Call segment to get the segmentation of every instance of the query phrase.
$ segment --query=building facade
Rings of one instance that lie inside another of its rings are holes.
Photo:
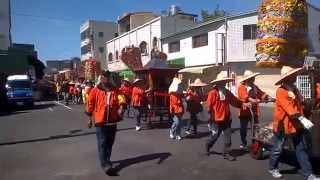
[[[151,52],[153,48],[159,48],[161,51],[161,43],[160,39],[165,36],[172,33],[178,32],[184,29],[189,28],[196,25],[196,15],[189,14],[183,13],[179,13],[169,16],[161,16],[153,19],[145,23],[140,26],[130,30],[111,40],[106,43],[107,54],[107,61],[109,70],[116,72],[126,71],[128,68],[121,60],[121,53],[124,48],[133,46],[141,48],[141,57],[143,65],[147,64],[151,57]]]
[[[80,27],[80,33],[81,41],[80,45],[81,49],[81,59],[82,61],[90,59],[94,59],[100,62],[103,69],[107,68],[106,61],[105,62],[106,57],[105,42],[113,38],[117,35],[117,24],[113,22],[98,21],[88,20]]]
[[[132,13],[127,13],[122,16],[118,18],[118,34],[120,35],[138,27],[148,22],[157,17],[157,15],[156,15],[151,12],[136,12]]]
[[[7,51],[8,49],[11,45],[11,15],[10,4],[10,0],[1,0],[0,3],[0,50]]]
[[[251,12],[244,13],[203,23],[189,29],[176,33],[167,36],[162,38],[162,49],[168,56],[168,60],[169,64],[181,64],[188,68],[205,68],[209,66],[220,67],[223,65],[233,72],[238,75],[242,75],[246,69],[261,72],[263,75],[259,77],[264,79],[261,84],[262,88],[272,91],[276,88],[271,86],[278,77],[280,70],[278,69],[264,68],[255,68],[256,40],[258,15],[256,10]],[[320,54],[320,9],[308,4],[308,29],[309,51],[310,54]],[[213,80],[215,77],[215,73],[203,76]],[[222,68],[216,68],[218,72]]]

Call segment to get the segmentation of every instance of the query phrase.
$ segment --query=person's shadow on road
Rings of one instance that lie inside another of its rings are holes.
[[[116,161],[113,162],[113,164],[118,164],[113,168],[113,172],[109,175],[112,176],[119,176],[119,172],[123,169],[128,167],[134,164],[136,164],[140,163],[157,159],[159,159],[157,163],[158,164],[160,164],[171,156],[171,153],[165,152],[167,153],[159,153],[144,155],[128,159]]]

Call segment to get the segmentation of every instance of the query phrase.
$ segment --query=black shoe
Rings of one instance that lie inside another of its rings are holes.
[[[210,156],[211,152],[210,151],[210,146],[206,143],[205,147],[206,151],[206,155],[209,156]]]
[[[229,161],[236,161],[236,158],[233,156],[229,154],[224,154],[223,156],[225,157],[223,158]]]
[[[105,167],[104,170],[105,174],[109,176],[118,176],[116,169],[115,169],[111,166],[107,167]]]

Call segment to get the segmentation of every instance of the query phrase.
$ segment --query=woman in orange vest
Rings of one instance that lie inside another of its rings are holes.
[[[184,109],[182,97],[183,97],[183,91],[181,85],[181,81],[179,78],[175,77],[169,87],[169,100],[170,102],[169,107],[170,113],[173,118],[173,122],[170,131],[170,138],[173,139],[181,140],[182,139],[181,134],[181,127],[182,129],[181,123],[182,117],[184,113]]]
[[[128,106],[124,108],[127,110],[128,117],[129,115],[130,107],[129,107],[131,99],[132,90],[130,82],[128,78],[124,78],[122,81],[121,85],[120,86],[119,91],[124,95],[125,95],[127,102],[127,104]]]
[[[115,171],[112,167],[112,164],[110,160],[112,149],[115,139],[117,128],[117,123],[122,120],[124,111],[125,100],[124,96],[119,93],[116,88],[111,85],[110,80],[110,71],[103,71],[99,78],[98,82],[96,87],[92,89],[88,97],[86,114],[91,117],[93,115],[94,122],[96,129],[96,134],[98,146],[99,157],[102,168],[107,175],[114,175]]]
[[[256,75],[257,76],[261,74],[259,73],[254,73],[250,70],[246,70],[244,73],[243,77],[240,81],[241,84],[239,85],[238,90],[238,97],[241,101],[245,102],[249,102],[252,103],[252,108],[251,108],[253,115],[251,113],[250,109],[246,107],[244,107],[240,108],[239,114],[240,124],[240,132],[241,142],[242,142],[240,146],[241,149],[247,149],[247,130],[249,121],[251,121],[254,123],[258,123],[258,119],[260,115],[260,113],[259,102],[265,100],[272,100],[272,98],[262,91],[259,87],[254,84]],[[254,119],[252,119],[252,116],[253,116]]]
[[[223,131],[224,137],[225,135],[224,142],[224,147],[223,154],[224,158],[230,161],[234,161],[235,157],[231,153],[231,124],[232,122],[230,108],[230,104],[235,107],[240,108],[243,106],[249,106],[249,104],[241,101],[236,97],[228,90],[225,87],[227,83],[232,81],[234,79],[228,77],[226,71],[221,71],[217,76],[216,80],[211,81],[211,85],[212,84],[216,86],[210,91],[208,95],[207,102],[208,111],[211,116],[211,120],[213,121],[212,128],[212,134],[206,144],[206,152],[209,157],[210,153],[210,150],[215,143]]]
[[[74,98],[75,86],[74,88],[75,84],[76,83],[70,82],[69,85],[70,85],[69,88],[69,95],[68,99],[72,101],[70,102],[74,102]]]
[[[143,112],[143,108],[145,105],[145,91],[143,87],[143,85],[144,81],[141,79],[137,79],[131,84],[133,85],[132,94],[131,103],[132,105],[137,111],[138,112],[136,118],[136,131],[140,131],[141,129],[141,117]]]
[[[318,179],[312,173],[312,167],[309,161],[308,155],[306,151],[307,148],[303,140],[304,134],[314,126],[311,121],[304,117],[303,110],[302,97],[294,84],[296,80],[296,76],[304,70],[302,68],[298,68],[294,69],[285,65],[281,70],[281,75],[280,80],[276,81],[276,85],[280,85],[276,93],[276,101],[274,111],[273,127],[274,135],[274,142],[270,157],[269,168],[269,173],[275,178],[282,178],[282,174],[280,174],[278,167],[279,162],[283,147],[288,138],[292,138],[293,145],[295,145],[296,155],[304,176],[309,180],[314,180]]]

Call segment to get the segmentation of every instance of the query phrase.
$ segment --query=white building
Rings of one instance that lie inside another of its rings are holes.
[[[115,37],[117,33],[117,24],[113,22],[98,21],[92,20],[87,20],[80,28],[80,34],[81,40],[80,44],[81,50],[81,59],[82,61],[90,59],[94,59],[100,62],[102,68],[107,68],[106,61],[105,62],[106,57],[105,42]]]
[[[8,50],[8,46],[9,48],[11,44],[11,34],[10,30],[11,28],[11,24],[10,5],[10,0],[1,0],[0,3],[0,50]]]
[[[164,52],[168,54],[168,61],[180,60],[184,60],[185,67],[208,65],[216,65],[228,63],[251,62],[255,62],[256,44],[255,36],[257,27],[256,24],[258,20],[257,13],[258,12],[254,11],[253,12],[245,13],[200,24],[187,30],[175,33],[162,38],[162,47]],[[320,9],[309,4],[309,14],[308,18],[309,23],[308,32],[309,44],[310,52],[320,54]]]
[[[179,13],[169,16],[163,16],[155,18],[147,22],[142,25],[130,30],[111,40],[106,43],[108,68],[110,71],[114,71],[118,72],[122,71],[126,71],[128,68],[120,59],[122,49],[131,46],[140,47],[142,52],[142,60],[144,65],[150,60],[151,50],[155,47],[161,47],[160,39],[166,35],[181,31],[181,30],[192,27],[196,24],[196,15],[184,13]]]
[[[232,71],[239,75],[243,74],[245,69],[250,69],[261,72],[266,76],[270,76],[271,81],[264,84],[270,84],[274,78],[274,74],[279,74],[279,70],[275,69],[255,68],[256,38],[256,34],[258,17],[256,11],[250,12],[206,22],[186,30],[169,35],[162,38],[162,46],[163,50],[168,56],[168,62],[171,64],[180,64],[185,66],[188,72],[188,68],[194,71],[197,69],[198,72],[209,66],[222,67],[218,65],[226,65],[231,68]],[[309,4],[308,13],[308,23],[309,25],[308,29],[309,47],[310,53],[316,54],[320,54],[320,9]],[[215,74],[213,74],[209,79],[215,79]],[[218,72],[221,68],[216,68]]]

